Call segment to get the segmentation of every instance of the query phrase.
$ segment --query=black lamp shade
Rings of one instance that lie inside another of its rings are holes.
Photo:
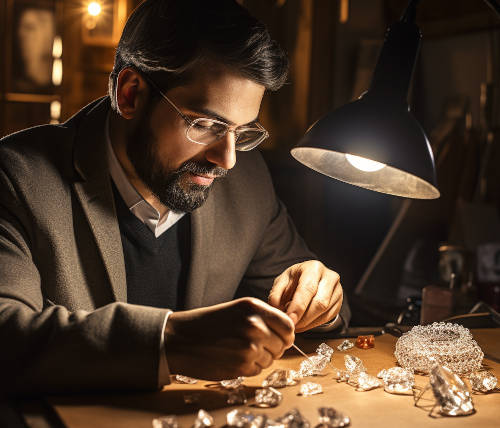
[[[409,84],[420,42],[420,31],[416,25],[402,22],[398,22],[389,27],[384,45],[381,51],[370,89],[362,98],[327,114],[311,127],[296,147],[291,150],[292,156],[305,165],[321,173],[344,182],[379,192],[417,199],[431,199],[438,198],[440,194],[437,189],[433,155],[427,138],[422,128],[410,112],[406,100]],[[355,167],[348,159],[347,155],[353,155],[384,164],[378,169],[370,172]]]
[[[436,179],[432,152],[424,131],[408,109],[401,105],[387,104],[376,98],[372,100],[368,94],[363,98],[346,105],[328,114],[313,125],[298,144],[291,152],[293,157],[305,165],[321,173],[344,182],[379,192],[417,199],[431,199],[438,198],[440,194],[436,187]],[[347,160],[346,154],[355,155],[387,165],[376,171],[369,172],[358,169]]]

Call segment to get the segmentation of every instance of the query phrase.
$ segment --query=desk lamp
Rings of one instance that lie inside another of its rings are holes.
[[[369,90],[357,100],[327,114],[312,125],[298,144],[290,151],[293,157],[313,170],[344,182],[379,192],[415,199],[434,199],[440,196],[437,186],[433,154],[425,132],[410,111],[407,100],[408,91],[420,44],[421,32],[415,23],[416,9],[419,0],[410,0],[400,20],[388,27]],[[500,6],[497,0],[483,0],[497,13],[500,17]]]

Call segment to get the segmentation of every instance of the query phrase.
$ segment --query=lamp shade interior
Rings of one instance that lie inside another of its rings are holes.
[[[437,188],[433,155],[427,138],[422,128],[410,112],[406,103],[389,103],[378,97],[366,96],[327,114],[310,128],[296,147],[291,150],[292,157],[314,170],[341,181],[383,193],[418,199],[437,199],[440,194]]]

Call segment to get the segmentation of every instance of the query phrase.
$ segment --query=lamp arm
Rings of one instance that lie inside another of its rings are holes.
[[[404,22],[413,23],[415,22],[416,14],[416,9],[420,0],[410,0],[407,6],[400,19],[400,21]],[[497,15],[500,19],[500,3],[496,0],[483,0]]]
[[[487,5],[495,12],[500,19],[500,3],[496,0],[484,0]]]

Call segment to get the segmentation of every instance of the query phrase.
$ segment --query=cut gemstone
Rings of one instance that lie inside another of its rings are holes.
[[[212,427],[214,423],[213,417],[207,412],[205,410],[201,409],[200,409],[197,415],[197,417],[194,423],[193,428],[199,428]]]
[[[277,419],[276,422],[282,424],[283,427],[288,428],[310,428],[310,424],[308,420],[303,417],[299,410],[296,408],[286,413],[283,417]]]
[[[374,376],[370,375],[365,372],[359,372],[359,375],[356,371],[357,377],[357,390],[363,391],[367,391],[378,387],[382,385],[381,384],[379,380]]]
[[[152,419],[152,424],[153,428],[178,428],[178,423],[177,419],[175,415],[165,415],[167,416],[163,416],[156,418]]]
[[[276,407],[282,400],[282,394],[278,391],[272,387],[267,387],[269,388],[257,389],[255,392],[255,398],[256,404],[260,407]]]
[[[319,415],[319,423],[320,425],[315,428],[340,428],[348,426],[350,423],[350,418],[344,415],[331,407],[321,407],[318,409]]]
[[[317,375],[321,374],[326,367],[329,362],[329,358],[323,355],[314,355],[302,361],[300,367],[299,373],[301,377],[305,377],[310,376]]]
[[[281,388],[287,386],[295,385],[297,382],[295,378],[297,376],[297,372],[290,373],[291,371],[279,369],[276,369],[268,375],[262,383],[262,387],[268,387]]]
[[[302,378],[302,377],[298,371],[293,370],[289,370],[288,372],[287,370],[287,385],[290,386],[296,385]]]
[[[175,378],[176,382],[186,384],[194,384],[198,382],[198,380],[187,376],[180,375],[176,375]]]
[[[382,370],[377,376],[383,379],[384,385],[384,390],[389,393],[396,394],[404,394],[413,395],[414,376],[413,371],[405,369],[401,367],[393,367],[391,368]]]
[[[336,381],[339,382],[347,382],[349,378],[349,372],[348,372],[345,370],[335,368],[333,372],[334,374],[334,379],[338,380]]]
[[[361,335],[357,337],[356,342],[356,347],[360,348],[361,349],[369,349],[374,347],[375,345],[375,339],[373,335],[369,335],[363,336],[365,335]]]
[[[361,359],[355,356],[348,354],[344,356],[345,365],[346,369],[349,373],[360,372],[365,372],[367,371]]]
[[[429,380],[435,397],[441,407],[441,413],[448,416],[459,416],[471,414],[475,412],[470,392],[462,380],[454,373],[446,367],[435,364],[431,371]]]
[[[495,389],[497,385],[497,378],[493,374],[488,371],[484,370],[485,371],[479,371],[471,374],[469,379],[472,389],[476,391],[483,392],[487,392],[491,391]]]
[[[200,394],[198,393],[185,393],[183,399],[184,397],[184,403],[187,404],[194,404],[199,403],[200,399]]]
[[[354,343],[346,339],[341,343],[341,344],[337,346],[337,349],[340,351],[346,351],[354,347]]]
[[[268,428],[268,420],[266,415],[259,414],[257,415],[252,413],[248,411],[243,411],[236,409],[227,413],[226,417],[227,425],[232,427],[245,428]]]
[[[236,388],[238,389],[233,389],[228,391],[227,396],[227,404],[232,405],[239,405],[246,404],[247,400],[247,398],[243,388]]]
[[[321,343],[317,349],[316,348],[316,352],[318,355],[322,355],[326,357],[330,361],[332,356],[334,352],[333,348],[332,348],[325,343]]]
[[[320,384],[315,383],[311,382],[307,382],[307,383],[302,384],[300,388],[300,395],[305,396],[309,396],[322,393],[323,392],[322,387]]]
[[[222,386],[227,389],[235,389],[241,386],[242,382],[244,381],[244,377],[239,377],[235,379],[225,380],[220,381],[221,386]]]

